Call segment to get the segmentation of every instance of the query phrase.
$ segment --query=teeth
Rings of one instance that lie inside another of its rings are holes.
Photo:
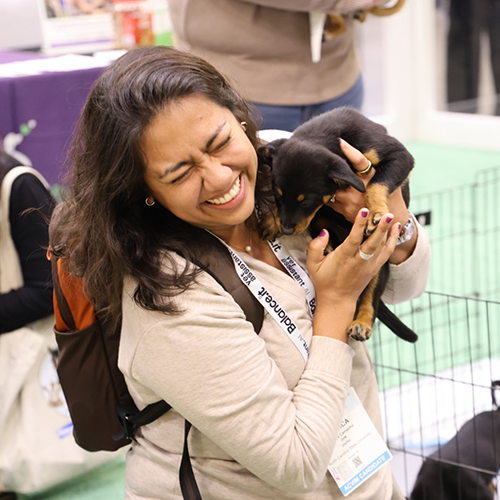
[[[228,203],[238,195],[240,191],[240,178],[238,177],[235,183],[230,191],[224,196],[219,198],[208,200],[206,201],[209,203],[218,205]]]

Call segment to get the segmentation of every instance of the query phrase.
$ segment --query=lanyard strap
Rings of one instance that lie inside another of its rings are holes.
[[[236,272],[242,282],[256,298],[259,302],[269,313],[296,346],[306,362],[309,354],[309,346],[294,321],[289,317],[284,308],[281,307],[277,299],[266,288],[254,274],[247,265],[234,251],[234,250],[221,239],[214,235],[226,246],[233,260]]]
[[[313,316],[316,308],[316,298],[314,286],[307,273],[293,258],[284,248],[281,242],[277,237],[273,240],[268,242],[270,247],[290,275],[299,285],[305,289],[308,304],[311,315],[311,318]]]
[[[306,295],[311,317],[313,317],[316,307],[316,298],[314,286],[307,273],[291,256],[284,248],[278,237],[273,240],[268,242],[270,247],[290,275],[299,285],[305,289]],[[262,209],[256,204],[255,209],[255,213],[258,220],[261,221],[263,216]]]

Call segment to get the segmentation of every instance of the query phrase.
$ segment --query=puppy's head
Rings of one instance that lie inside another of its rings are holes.
[[[277,224],[284,235],[299,234],[305,230],[320,207],[329,201],[337,190],[351,186],[361,192],[365,192],[365,186],[359,177],[355,175],[346,160],[322,146],[310,141],[301,141],[293,137],[289,139],[281,139],[272,142],[261,148],[260,153],[270,167],[273,187],[277,210]]]

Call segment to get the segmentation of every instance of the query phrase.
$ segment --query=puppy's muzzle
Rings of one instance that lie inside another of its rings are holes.
[[[283,235],[293,235],[295,231],[295,229],[294,227],[290,228],[286,228],[282,226],[281,229],[281,233],[282,231]]]

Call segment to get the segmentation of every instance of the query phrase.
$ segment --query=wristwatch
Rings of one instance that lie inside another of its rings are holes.
[[[414,220],[412,214],[408,211],[409,218],[405,225],[401,228],[400,234],[397,241],[396,246],[397,246],[410,240],[412,237],[415,231],[415,225]]]

